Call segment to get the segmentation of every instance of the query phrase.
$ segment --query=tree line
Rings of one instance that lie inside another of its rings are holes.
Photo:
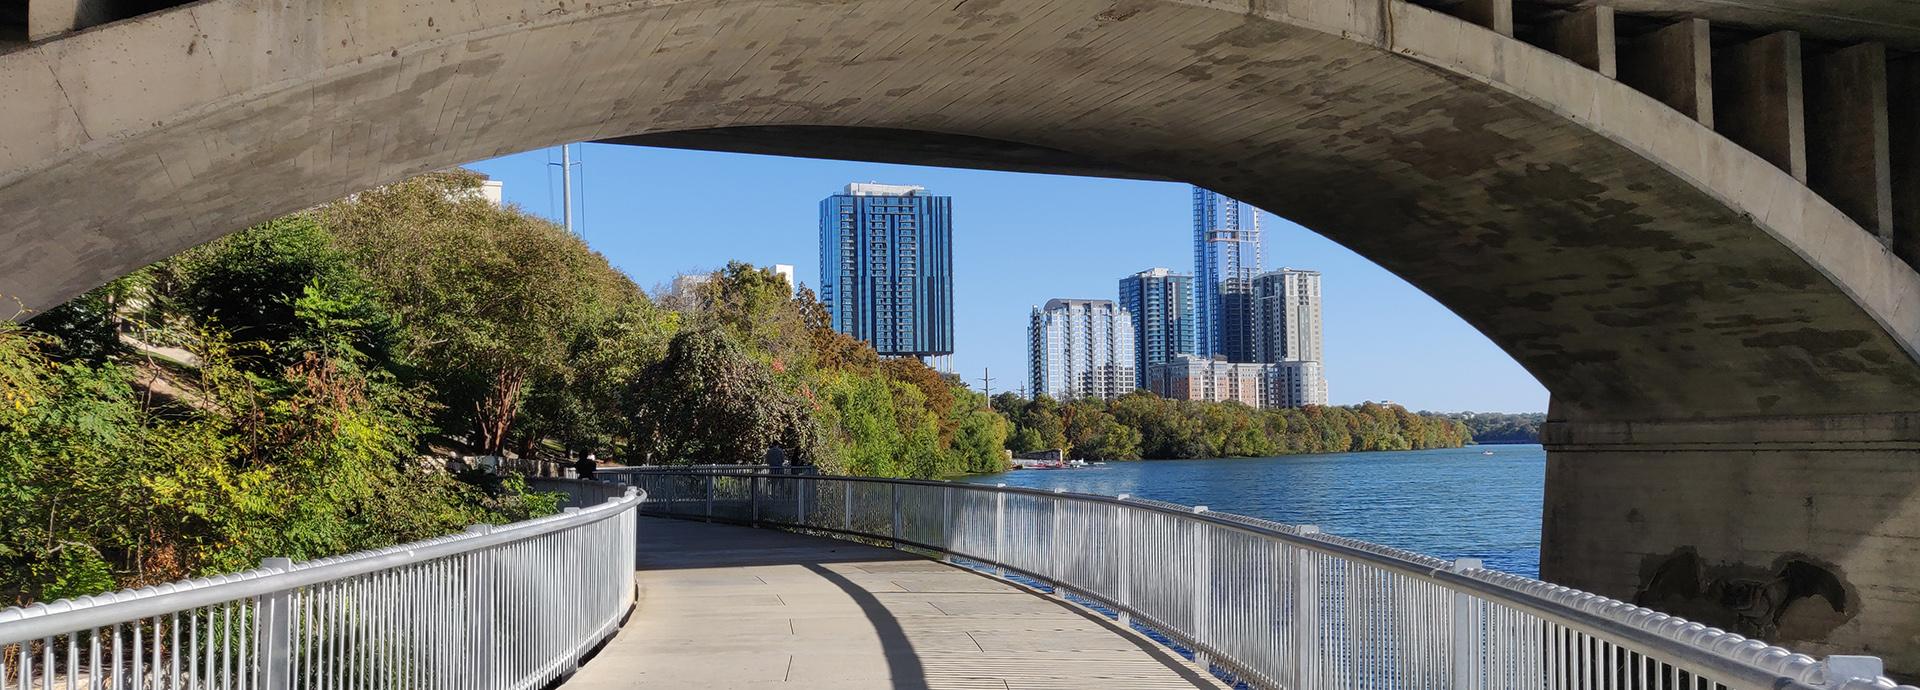
[[[453,171],[417,177],[257,226],[165,260],[46,312],[0,324],[0,595],[14,602],[44,600],[247,568],[272,555],[306,559],[437,536],[477,522],[508,522],[556,510],[556,498],[528,491],[523,481],[479,471],[449,473],[437,458],[473,454],[556,458],[591,452],[633,463],[760,462],[770,446],[831,473],[932,477],[1001,469],[1007,426],[980,395],[912,360],[882,360],[868,346],[827,329],[824,309],[771,272],[738,263],[653,298],[577,239],[545,220],[482,200],[479,175]]]
[[[1539,429],[1546,419],[1545,413],[1491,413],[1458,412],[1454,413],[1425,413],[1459,421],[1467,426],[1475,443],[1503,444],[1508,443],[1540,443]]]
[[[1071,458],[1107,460],[1261,457],[1287,454],[1387,450],[1411,450],[1460,447],[1471,439],[1465,424],[1435,415],[1411,413],[1401,406],[1368,402],[1357,406],[1319,406],[1261,410],[1236,402],[1174,401],[1140,390],[1111,401],[1077,400],[1062,403],[1042,394],[1028,401],[1008,392],[994,397],[994,407],[1013,423],[1009,449],[1020,452],[1065,448]]]

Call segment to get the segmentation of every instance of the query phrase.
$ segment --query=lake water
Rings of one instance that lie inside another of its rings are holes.
[[[1262,458],[1121,462],[1075,470],[1019,471],[967,478],[963,481],[1109,495],[1126,494],[1294,524],[1317,524],[1323,531],[1446,558],[1479,557],[1491,568],[1536,578],[1538,567],[1545,455],[1540,445],[1492,445],[1440,450],[1302,455]]]

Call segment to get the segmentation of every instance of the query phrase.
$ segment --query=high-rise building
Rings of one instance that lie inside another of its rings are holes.
[[[1252,279],[1264,269],[1264,247],[1258,209],[1245,203],[1196,186],[1193,190],[1193,221],[1195,258],[1196,354],[1205,357],[1223,355],[1233,362],[1254,362]]]
[[[922,186],[852,183],[840,193],[825,198],[820,204],[820,300],[828,309],[833,329],[870,343],[881,355],[938,356],[953,353],[953,319],[951,197],[929,195]]]
[[[1152,365],[1165,362],[1176,355],[1195,353],[1195,318],[1193,308],[1193,276],[1175,273],[1165,268],[1153,268],[1121,279],[1119,285],[1119,305],[1132,315],[1135,338],[1135,358],[1136,385],[1145,389],[1147,371]]]
[[[1282,269],[1258,275],[1253,281],[1255,358],[1258,362],[1297,365],[1276,374],[1275,389],[1269,395],[1271,405],[1289,407],[1311,404],[1327,405],[1327,388],[1322,372],[1323,355],[1321,275],[1318,271]]]
[[[1110,300],[1054,299],[1032,310],[1029,329],[1030,383],[1035,394],[1044,393],[1061,400],[1093,398],[1110,400],[1133,391],[1136,386],[1133,320],[1128,312]]]
[[[1218,357],[1206,358],[1182,354],[1152,366],[1148,375],[1148,389],[1164,398],[1215,402],[1236,401],[1255,408],[1266,407],[1265,399],[1274,366],[1260,363],[1234,363]]]
[[[1327,405],[1327,393],[1320,362],[1308,360],[1260,364],[1266,377],[1263,395],[1263,406],[1271,408],[1298,407],[1309,405]]]
[[[1323,352],[1321,288],[1321,275],[1318,271],[1283,269],[1258,275],[1254,281],[1256,361],[1267,362],[1298,361],[1321,361]]]

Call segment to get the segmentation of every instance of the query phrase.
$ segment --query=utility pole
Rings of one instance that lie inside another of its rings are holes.
[[[549,162],[549,166],[558,165],[562,170],[562,224],[567,233],[576,235],[573,219],[573,206],[572,198],[573,194],[572,175],[571,144],[562,144],[561,149],[561,161],[557,164]]]
[[[983,367],[983,375],[982,379],[984,392],[989,401],[989,407],[991,404],[991,399],[992,395],[991,390],[992,377],[990,375],[990,368]]]
[[[570,144],[563,144],[561,148],[561,159],[563,194],[563,226],[568,234],[574,234],[572,215],[572,196]]]

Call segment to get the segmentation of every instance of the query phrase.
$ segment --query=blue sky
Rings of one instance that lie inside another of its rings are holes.
[[[736,259],[760,265],[794,264],[801,283],[817,285],[817,204],[851,181],[920,185],[954,199],[956,330],[955,370],[978,387],[983,367],[991,367],[995,390],[1011,389],[1026,378],[1025,329],[1030,308],[1054,297],[1115,299],[1120,277],[1157,265],[1191,273],[1190,188],[1179,184],[919,167],[588,144],[576,148],[578,196],[575,219],[591,246],[649,290],[683,272],[706,271]],[[1389,399],[1416,410],[1544,411],[1548,394],[1528,373],[1470,326],[1408,283],[1303,227],[1266,214],[1268,268],[1287,266],[1323,271],[1326,372],[1334,404]],[[559,219],[558,148],[484,161],[469,166],[505,183],[506,200],[531,213]]]

